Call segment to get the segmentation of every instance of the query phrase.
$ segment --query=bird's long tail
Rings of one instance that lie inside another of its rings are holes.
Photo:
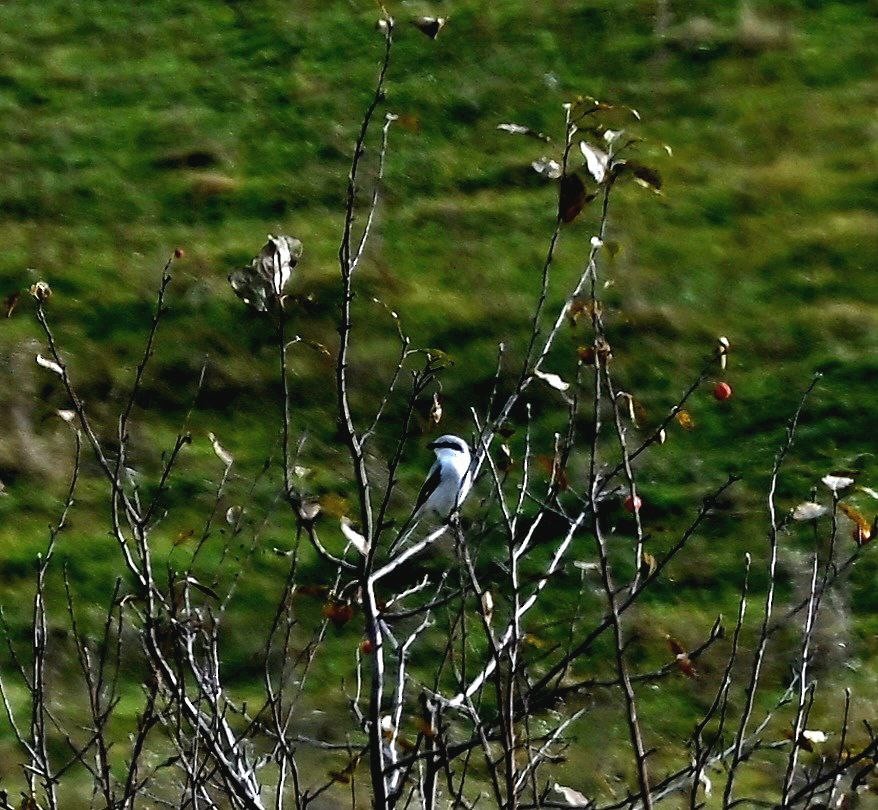
[[[414,510],[403,524],[396,537],[391,544],[388,550],[388,554],[392,556],[401,544],[408,539],[411,534],[416,528],[422,516],[423,510],[423,505]]]

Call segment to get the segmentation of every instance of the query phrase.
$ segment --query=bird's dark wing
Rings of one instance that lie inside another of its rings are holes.
[[[438,459],[430,469],[427,478],[422,486],[417,498],[416,503],[409,516],[400,528],[396,538],[391,544],[388,553],[392,555],[399,544],[407,535],[406,533],[419,518],[419,511],[426,502],[432,493],[441,482],[441,468]]]
[[[423,485],[418,495],[413,511],[414,514],[422,507],[432,493],[439,485],[441,481],[441,467],[438,461],[433,464]]]

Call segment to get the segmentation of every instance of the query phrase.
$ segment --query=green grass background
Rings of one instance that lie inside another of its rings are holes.
[[[361,425],[392,372],[396,349],[394,325],[372,295],[397,312],[416,345],[441,348],[455,360],[443,377],[446,429],[468,433],[470,405],[485,406],[500,339],[508,343],[511,369],[522,353],[555,210],[555,190],[528,167],[543,154],[557,157],[564,101],[586,94],[640,110],[641,159],[660,170],[666,182],[661,197],[626,185],[613,200],[609,231],[622,250],[600,267],[619,383],[642,401],[653,424],[666,412],[723,333],[734,345],[726,377],[736,396],[720,406],[705,387],[691,403],[695,431],[677,431],[639,467],[651,547],[664,548],[707,492],[733,471],[745,477],[635,616],[632,665],[641,669],[668,660],[665,632],[695,644],[720,612],[733,612],[745,551],[764,561],[764,490],[784,423],[814,371],[823,371],[779,495],[784,509],[803,499],[824,472],[854,469],[861,484],[878,487],[874,437],[878,354],[875,75],[875,2],[670,3],[670,27],[664,45],[655,37],[655,4],[641,0],[387,3],[400,22],[385,107],[407,118],[393,130],[375,235],[359,276],[352,378]],[[227,287],[226,274],[256,253],[268,232],[292,233],[305,243],[292,329],[332,347],[339,284],[336,257],[349,157],[382,51],[370,2],[151,2],[13,0],[0,5],[0,292],[11,295],[43,277],[53,285],[49,314],[77,384],[107,438],[138,360],[161,267],[174,247],[182,247],[160,343],[135,414],[133,463],[148,487],[188,408],[202,360],[209,357],[206,386],[191,424],[195,441],[167,499],[170,514],[155,537],[174,564],[187,550],[171,551],[177,534],[202,524],[220,471],[205,434],[211,429],[237,458],[237,476],[221,507],[242,502],[265,457],[278,457],[278,388],[271,327],[245,311]],[[69,442],[53,411],[66,405],[55,379],[32,362],[43,343],[26,296],[0,333],[0,596],[17,642],[25,642],[35,557],[63,494]],[[247,532],[228,541],[247,567],[227,632],[226,673],[244,696],[259,686],[258,642],[251,630],[265,623],[285,565],[270,550],[291,545],[293,521],[278,505],[275,468],[255,484]],[[867,555],[840,591],[837,624],[825,632],[825,718],[832,717],[841,684],[854,681],[857,716],[874,719],[876,640],[875,564]],[[293,427],[309,434],[302,461],[315,494],[348,497],[351,486],[335,431],[329,363],[299,347],[292,354]],[[95,624],[121,560],[107,533],[105,487],[89,474],[59,548],[51,585],[57,596],[61,564],[67,564],[88,624]],[[628,768],[617,695],[599,693],[557,778],[588,793],[621,791],[614,777]],[[680,679],[639,693],[657,770],[686,756],[682,745],[724,662],[714,654],[697,682]],[[341,681],[360,631],[354,623],[337,634],[317,662],[313,703],[328,712],[301,720],[331,737],[344,723]],[[549,298],[555,312],[583,263],[598,214],[592,207],[563,232]],[[814,543],[803,529],[784,536],[781,594],[795,594]],[[556,587],[553,605],[531,618],[535,637],[554,639],[551,621],[573,610],[579,579],[572,569]],[[549,390],[532,393],[537,443],[548,453],[560,406]],[[587,331],[566,328],[547,366],[570,378]],[[406,457],[403,495],[393,504],[401,516],[429,459],[418,436]],[[15,786],[20,756],[5,724],[0,726],[0,776]],[[795,637],[771,657],[766,703],[785,682]],[[434,43],[405,22],[427,11],[451,17]],[[507,120],[552,134],[553,146],[496,131]],[[131,676],[117,719],[122,730],[138,705],[134,649]],[[54,600],[59,679],[70,651],[60,602]],[[374,445],[377,456],[389,451],[398,404]],[[859,491],[849,499],[871,517],[878,504]],[[326,570],[306,557],[306,578],[324,582]],[[606,672],[599,656],[580,663],[582,673]],[[773,782],[768,766],[751,782],[757,792]],[[219,561],[220,535],[204,559],[207,569]],[[620,539],[631,531],[619,514]]]

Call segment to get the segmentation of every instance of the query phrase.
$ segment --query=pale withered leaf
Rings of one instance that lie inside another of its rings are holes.
[[[703,788],[705,796],[711,796],[712,792],[712,782],[703,769],[699,773],[699,782]]]
[[[30,287],[30,293],[38,302],[45,302],[52,295],[52,291],[48,283],[44,281],[38,281]]]
[[[497,125],[497,129],[511,134],[522,135],[540,140],[547,143],[551,142],[551,138],[542,132],[535,130],[527,126],[510,122],[508,123],[502,123]]]
[[[830,474],[823,477],[821,480],[832,492],[837,492],[850,486],[854,483],[854,479],[846,476],[839,476]]]
[[[342,517],[340,523],[342,533],[347,540],[359,551],[361,555],[366,556],[368,552],[368,544],[364,536],[353,528],[350,520],[346,517]]]
[[[828,510],[826,506],[812,502],[804,502],[797,505],[792,511],[792,519],[798,521],[807,521],[814,520],[826,514]]]
[[[247,267],[236,270],[229,274],[228,279],[233,291],[247,304],[258,311],[263,312],[271,308],[272,304],[280,299],[302,254],[303,249],[301,241],[293,237],[281,235],[277,236],[269,235],[268,240],[260,252]]]
[[[233,456],[221,446],[216,436],[211,431],[208,435],[210,442],[211,440],[212,447],[216,455],[227,468],[231,466],[234,462]]]
[[[531,165],[535,172],[540,175],[549,179],[557,179],[561,177],[562,173],[562,166],[556,161],[544,156],[537,160],[533,161]]]
[[[607,176],[609,163],[609,155],[601,149],[595,147],[584,141],[580,142],[580,149],[586,160],[586,164],[589,172],[594,178],[597,183],[603,183]]]
[[[554,791],[561,794],[569,806],[574,807],[590,807],[592,804],[588,798],[580,792],[568,787],[560,785],[556,781],[553,786]]]
[[[533,372],[535,376],[542,380],[551,387],[562,392],[569,390],[570,384],[565,381],[557,374],[544,372],[538,368],[535,368]]]
[[[494,601],[491,593],[488,589],[482,593],[481,600],[482,611],[486,622],[489,626],[492,622],[494,607]]]
[[[44,368],[53,372],[60,376],[63,376],[63,368],[57,363],[44,357],[41,353],[36,356],[36,363]]]

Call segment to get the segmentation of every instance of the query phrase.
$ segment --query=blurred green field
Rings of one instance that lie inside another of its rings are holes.
[[[391,375],[397,350],[394,324],[372,295],[397,312],[414,344],[443,349],[455,362],[443,377],[446,430],[468,434],[470,406],[485,407],[500,339],[510,347],[510,381],[524,348],[556,208],[555,189],[530,170],[531,160],[557,155],[565,101],[584,94],[640,110],[641,158],[663,174],[662,196],[625,185],[613,199],[609,232],[621,251],[601,266],[607,319],[620,384],[645,404],[648,424],[657,422],[696,373],[720,333],[734,344],[726,376],[736,395],[720,406],[705,387],[692,401],[693,432],[677,431],[639,467],[645,518],[656,548],[664,548],[706,493],[734,471],[744,478],[633,620],[632,664],[638,668],[668,660],[665,632],[696,644],[719,614],[733,612],[745,551],[764,560],[764,490],[784,423],[815,370],[825,375],[810,402],[779,498],[786,510],[832,469],[855,470],[860,484],[878,488],[874,438],[878,357],[876,66],[874,1],[672,2],[665,40],[656,37],[655,4],[644,0],[386,2],[400,22],[385,108],[405,117],[393,128],[377,228],[359,277],[352,376],[361,423]],[[42,277],[53,285],[50,317],[87,407],[109,438],[138,361],[161,268],[175,246],[186,252],[175,268],[168,315],[135,417],[133,463],[147,489],[190,404],[201,363],[208,357],[206,383],[192,420],[194,443],[167,499],[170,514],[158,534],[174,565],[174,539],[205,520],[220,471],[205,434],[212,430],[236,457],[237,476],[221,507],[242,502],[267,457],[278,458],[279,394],[272,330],[233,298],[225,275],[257,253],[267,233],[292,233],[305,243],[292,328],[331,347],[339,284],[336,259],[349,157],[382,52],[374,2],[152,0],[137,5],[115,0],[10,0],[0,6],[0,295],[14,294]],[[42,340],[26,295],[0,325],[0,598],[17,641],[25,641],[35,558],[63,496],[69,443],[54,411],[66,405],[55,379],[32,362]],[[254,485],[248,533],[232,541],[234,558],[248,561],[228,632],[227,671],[243,695],[258,687],[258,627],[281,591],[284,563],[271,550],[290,546],[294,522],[281,507],[276,466]],[[878,696],[877,563],[867,555],[842,587],[832,625],[823,639],[827,691],[854,679],[856,716],[874,719]],[[336,434],[328,362],[304,347],[292,355],[293,424],[309,436],[302,460],[313,493],[345,497],[351,492]],[[60,545],[51,585],[59,597],[61,565],[66,564],[90,623],[122,567],[109,536],[103,483],[89,475]],[[724,661],[717,653],[704,664],[704,678],[641,691],[649,743],[658,747],[656,770],[686,755],[681,746]],[[628,759],[593,728],[625,738],[615,695],[594,695],[595,705],[558,777],[586,792],[622,790],[612,779]],[[598,212],[592,207],[563,232],[549,295],[555,312],[585,259]],[[315,702],[333,719],[345,704],[339,676],[360,631],[351,623],[317,661]],[[812,542],[806,530],[784,536],[781,595],[796,593]],[[533,392],[537,442],[549,453],[559,405],[549,389]],[[570,378],[585,331],[567,328],[546,366]],[[407,494],[417,491],[429,454],[416,438],[403,471]],[[17,753],[4,719],[0,724],[0,778],[18,780]],[[434,43],[404,21],[427,11],[451,17]],[[508,120],[551,134],[552,146],[496,131]],[[572,570],[558,587],[553,611],[573,609],[579,584]],[[783,686],[791,659],[777,653],[769,671],[767,701]],[[551,641],[554,612],[533,615],[533,635]],[[130,697],[117,714],[121,729],[136,709],[136,669],[132,662]],[[55,600],[58,656],[69,655],[62,604]],[[393,403],[375,449],[392,448]],[[859,491],[850,500],[871,518],[878,503]],[[316,583],[326,575],[317,560],[306,559],[306,575]],[[223,542],[218,536],[203,565],[217,563]],[[818,702],[817,719],[832,716],[834,701]],[[580,763],[606,763],[585,777]],[[602,671],[596,661],[584,661],[582,673]]]

